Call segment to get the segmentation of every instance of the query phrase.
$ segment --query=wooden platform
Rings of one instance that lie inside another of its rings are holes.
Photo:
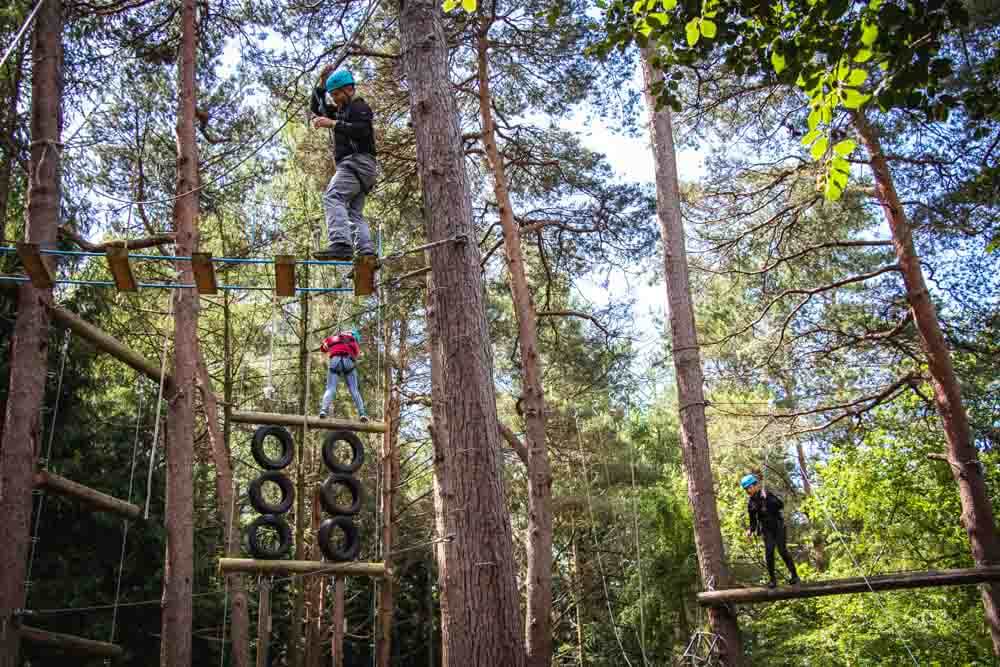
[[[755,603],[845,594],[863,593],[941,586],[970,585],[991,581],[1000,581],[1000,565],[989,567],[917,572],[877,575],[866,578],[855,578],[802,583],[795,586],[783,586],[773,589],[763,587],[727,589],[697,593],[699,604],[710,606],[732,603]]]
[[[21,639],[31,645],[64,651],[73,655],[109,658],[121,658],[124,654],[122,647],[114,644],[82,638],[72,635],[51,632],[27,626],[21,626],[19,630]],[[64,664],[77,664],[67,662]]]
[[[293,574],[325,574],[341,576],[366,576],[374,578],[381,578],[386,576],[386,568],[383,562],[333,562],[282,560],[264,560],[240,558],[219,558],[219,569],[222,574],[235,573],[246,573],[280,575]]]
[[[372,255],[361,255],[355,261],[353,270],[354,290],[355,296],[366,296],[372,294],[375,290],[374,277],[375,279],[375,273],[379,266],[379,262],[378,258]]]
[[[345,430],[363,432],[382,433],[386,431],[385,423],[375,422],[362,423],[358,421],[335,419],[322,419],[317,416],[309,416],[304,418],[300,415],[292,415],[276,413],[250,412],[233,412],[230,417],[233,422],[264,425],[302,426],[305,421],[310,429]]]

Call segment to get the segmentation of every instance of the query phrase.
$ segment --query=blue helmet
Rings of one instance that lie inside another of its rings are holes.
[[[741,479],[740,484],[743,489],[747,489],[752,486],[759,482],[758,478],[753,474],[747,474]]]
[[[362,338],[360,332],[357,328],[355,328],[351,330],[351,334],[355,340],[356,342],[360,344],[362,342]]]
[[[346,70],[337,70],[328,77],[325,83],[326,92],[331,92],[348,85],[354,85],[355,81],[352,74]]]

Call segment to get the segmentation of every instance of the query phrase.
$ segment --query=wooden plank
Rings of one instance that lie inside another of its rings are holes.
[[[269,654],[272,624],[271,603],[271,582],[263,579],[260,583],[258,615],[256,667],[269,667]]]
[[[839,579],[805,583],[794,586],[784,586],[773,589],[760,587],[727,589],[697,593],[697,599],[700,604],[707,606],[735,603],[752,603],[807,598],[832,595],[861,593],[929,587],[978,584],[989,581],[1000,581],[1000,566],[876,575],[866,578]]]
[[[138,506],[116,498],[47,471],[38,471],[35,475],[35,486],[56,494],[77,499],[95,509],[114,513],[129,519],[137,519],[141,513]]]
[[[211,253],[192,253],[192,265],[196,286],[199,294],[206,295],[212,295],[217,293],[218,289]]]
[[[292,426],[302,426],[305,421],[310,429],[347,430],[362,432],[379,433],[385,432],[385,424],[381,422],[373,422],[363,423],[356,421],[322,418],[315,416],[304,417],[297,415],[291,415],[275,413],[251,412],[233,412],[230,417],[231,421],[241,423]]]
[[[292,255],[277,255],[275,259],[275,267],[276,295],[284,297],[295,296],[295,257]]]
[[[344,639],[346,632],[345,603],[345,578],[340,576],[334,576],[334,611],[333,630],[331,640],[331,653],[334,667],[344,667]]]
[[[159,382],[161,377],[160,365],[146,359],[116,339],[67,310],[56,306],[50,306],[50,310],[54,323],[61,327],[68,328],[78,335],[91,343],[99,349],[113,356],[138,371]],[[171,379],[168,375],[166,381],[167,386],[171,385]]]
[[[18,243],[16,246],[18,255],[31,282],[34,287],[42,289],[51,289],[54,285],[54,280],[48,264],[42,257],[39,245],[32,243]]]
[[[222,574],[237,573],[248,573],[268,575],[305,574],[325,574],[345,576],[366,576],[374,578],[381,578],[386,576],[386,568],[384,563],[378,562],[343,562],[339,563],[318,561],[275,560],[267,560],[240,558],[219,558],[219,569]]]
[[[353,268],[354,286],[354,292],[355,296],[366,296],[371,294],[375,291],[374,282],[375,273],[379,265],[378,258],[372,255],[361,255],[356,260]]]
[[[122,247],[108,247],[105,251],[107,262],[118,290],[121,291],[133,292],[137,291],[137,284],[131,269],[128,250]]]
[[[57,649],[76,655],[110,658],[120,658],[124,656],[124,651],[122,647],[114,644],[82,638],[77,636],[52,632],[28,626],[23,626],[19,628],[21,639],[25,642],[35,646]]]

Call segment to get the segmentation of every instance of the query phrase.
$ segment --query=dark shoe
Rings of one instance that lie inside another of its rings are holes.
[[[799,584],[800,582],[800,578],[796,575],[789,580],[789,584],[793,586]]]
[[[320,411],[319,414],[319,418],[324,419],[327,417],[327,413],[323,411]]]
[[[353,249],[351,245],[346,243],[333,243],[326,249],[315,253],[315,257],[319,259],[341,261],[348,261],[353,259]]]
[[[767,587],[769,589],[775,589],[776,587],[776,581],[772,579],[768,582]]]
[[[368,416],[364,414],[360,415],[359,419],[361,423],[368,423],[370,420]]]

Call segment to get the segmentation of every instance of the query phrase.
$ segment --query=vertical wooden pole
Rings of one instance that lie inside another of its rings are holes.
[[[345,624],[345,577],[334,576],[334,617],[332,639],[332,663],[333,667],[344,667],[344,646]]]
[[[260,578],[259,583],[258,629],[257,654],[256,667],[267,667],[269,660],[269,650],[271,630],[271,579]]]

